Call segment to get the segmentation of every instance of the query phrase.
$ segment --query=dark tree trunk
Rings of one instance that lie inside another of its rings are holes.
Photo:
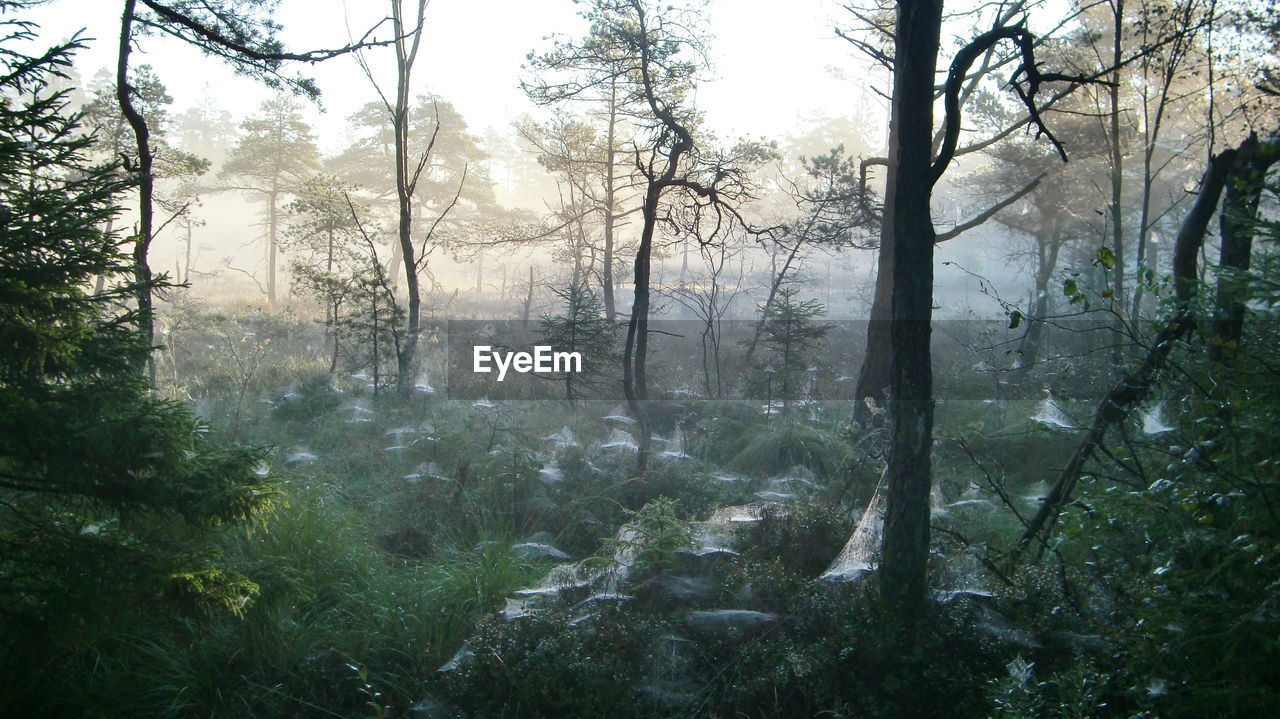
[[[152,171],[154,160],[150,144],[150,131],[146,121],[133,103],[132,92],[128,79],[129,64],[133,36],[132,29],[135,16],[136,0],[126,0],[122,14],[117,71],[117,98],[122,112],[135,136],[138,154],[138,164],[135,170],[139,180],[139,227],[133,250],[134,273],[137,286],[136,295],[142,330],[149,347],[154,345],[154,324],[152,290],[153,276],[148,260],[149,249],[153,236],[153,213],[154,179]],[[154,362],[148,354],[147,368],[153,385],[156,379]]]
[[[872,416],[865,400],[870,399],[880,406],[885,406],[890,380],[890,349],[889,326],[894,262],[892,228],[886,221],[882,226],[875,284],[867,331],[867,338],[863,362],[858,377],[855,399],[854,416],[857,421],[866,423]],[[889,175],[893,174],[893,158],[890,158]],[[885,217],[889,218],[886,195]]]
[[[615,211],[616,202],[615,191],[615,150],[617,117],[616,94],[616,80],[610,86],[609,116],[606,139],[606,164],[604,222],[604,238],[602,280],[602,288],[603,300],[606,316],[610,323],[614,322],[616,316],[613,272],[616,216]]]
[[[1125,298],[1125,246],[1123,230],[1123,159],[1120,132],[1119,90],[1121,79],[1122,48],[1124,11],[1124,0],[1115,0],[1114,9],[1113,48],[1112,65],[1115,69],[1109,91],[1110,105],[1109,126],[1110,142],[1110,180],[1111,198],[1110,215],[1115,257],[1113,297],[1112,302],[1118,313],[1116,320],[1118,325],[1123,325],[1123,315]],[[1118,335],[1113,359],[1119,361],[1122,344]],[[1118,334],[1123,328],[1117,327]]]
[[[409,198],[404,175],[407,151],[403,150],[405,131],[397,132],[397,168],[400,180],[398,190],[401,199],[399,217],[399,243],[404,263],[407,310],[404,341],[397,356],[397,395],[403,399],[408,397],[414,385],[414,373],[421,304],[417,262],[411,235],[412,218]],[[397,114],[407,122],[407,113]]]
[[[910,633],[926,608],[933,409],[930,349],[934,245],[935,237],[930,210],[933,176],[931,165],[932,110],[942,11],[942,0],[900,0],[896,27],[894,84],[889,149],[890,157],[884,215],[892,241],[881,253],[889,258],[892,284],[889,327],[890,361],[889,386],[892,443],[886,472],[887,496],[881,571],[881,592],[901,627]]]
[[[650,182],[642,210],[643,224],[641,238],[634,265],[634,298],[624,347],[623,368],[624,393],[630,410],[637,422],[639,431],[637,465],[639,471],[646,470],[650,444],[650,440],[646,415],[643,409],[643,402],[647,399],[646,364],[652,245],[657,222],[658,204],[662,188],[661,184]],[[674,171],[674,160],[670,166]]]
[[[1212,326],[1213,335],[1209,347],[1210,357],[1216,361],[1228,361],[1238,353],[1243,336],[1245,309],[1236,280],[1229,275],[1250,269],[1254,230],[1253,225],[1256,218],[1266,171],[1278,158],[1274,149],[1261,147],[1256,136],[1252,135],[1241,145],[1232,182],[1226,188],[1220,222],[1220,244],[1219,267],[1228,271],[1218,275],[1216,292],[1215,315]]]
[[[409,147],[410,76],[421,38],[425,0],[417,2],[416,28],[412,32],[412,45],[406,49],[405,40],[406,36],[400,0],[392,0],[393,27],[398,39],[395,43],[397,66],[397,92],[393,121],[395,140],[397,195],[399,207],[398,228],[398,244],[404,265],[407,311],[403,342],[397,346],[397,395],[402,401],[410,396],[416,381],[416,354],[420,322],[421,306],[418,257],[412,238],[412,221],[413,187],[416,182],[416,171],[410,169]]]

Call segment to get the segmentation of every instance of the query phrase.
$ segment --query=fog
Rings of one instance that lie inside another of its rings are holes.
[[[1280,161],[1280,18],[1269,4],[1240,0],[1028,1],[516,0],[0,0],[0,595],[1,716],[747,717],[1173,717],[1266,715],[1280,696],[1276,650],[1280,479],[1275,470],[1280,218],[1273,167]]]

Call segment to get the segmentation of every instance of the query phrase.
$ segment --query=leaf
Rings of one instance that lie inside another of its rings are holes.
[[[1107,288],[1101,293],[1101,297],[1105,299],[1113,298],[1114,294],[1114,288]]]
[[[1097,259],[1102,265],[1108,269],[1114,269],[1116,262],[1116,257],[1110,248],[1103,246],[1097,251]]]
[[[1015,310],[1010,313],[1010,322],[1007,329],[1016,329],[1020,324],[1023,316],[1020,311]]]
[[[1067,279],[1064,285],[1064,295],[1068,297],[1073,297],[1079,292],[1077,282],[1073,279]]]

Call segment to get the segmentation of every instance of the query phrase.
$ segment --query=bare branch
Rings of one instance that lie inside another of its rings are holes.
[[[935,244],[953,239],[963,233],[984,223],[1000,211],[1017,201],[1031,192],[1036,188],[1047,173],[1042,173],[1016,192],[991,206],[983,212],[945,232],[937,233],[935,237]]]

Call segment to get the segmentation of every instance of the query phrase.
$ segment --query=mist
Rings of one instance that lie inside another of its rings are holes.
[[[0,713],[18,716],[976,716],[1259,716],[1278,698],[1275,427],[1277,82],[1275,9],[1248,2],[797,2],[598,0],[529,2],[0,1],[0,237],[0,338],[0,591],[6,598]]]

